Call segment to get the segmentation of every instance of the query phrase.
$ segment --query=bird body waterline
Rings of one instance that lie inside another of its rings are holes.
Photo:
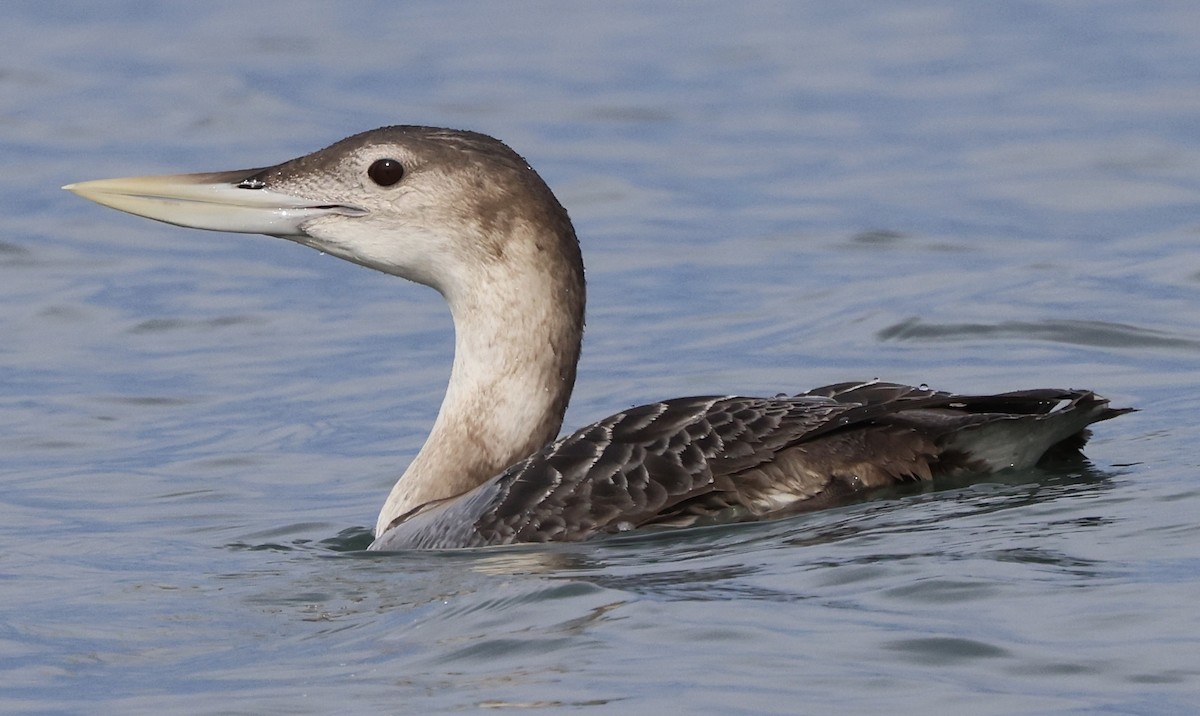
[[[585,296],[582,258],[572,223],[550,189],[525,160],[501,142],[476,132],[398,125],[355,135],[319,151],[270,167],[227,172],[89,181],[64,187],[84,197],[129,213],[192,228],[280,236],[346,260],[433,287],[446,298],[455,322],[455,355],[447,392],[428,439],[390,492],[378,519],[372,549],[442,548],[581,539],[643,527],[754,519],[829,506],[865,490],[900,482],[1032,466],[1055,446],[1082,447],[1088,425],[1126,413],[1088,390],[1037,389],[974,397],[878,381],[839,383],[792,396],[679,398],[627,409],[556,440],[574,383],[582,338]]]

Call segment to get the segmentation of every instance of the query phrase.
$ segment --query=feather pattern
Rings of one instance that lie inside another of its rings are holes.
[[[648,526],[683,526],[701,522],[760,518],[829,506],[868,488],[950,474],[1029,466],[1056,444],[1077,436],[1087,424],[1125,413],[1088,391],[1044,389],[985,396],[966,396],[891,383],[874,382],[833,384],[791,397],[683,397],[632,408],[578,430],[521,461],[467,495],[398,518],[375,547],[380,549],[443,548],[548,541],[572,541]],[[1007,439],[1015,431],[1036,444],[1020,453],[1033,457],[994,464],[988,426],[1004,426]]]

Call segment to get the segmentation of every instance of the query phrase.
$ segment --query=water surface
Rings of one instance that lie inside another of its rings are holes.
[[[456,713],[484,708],[607,713],[1190,713],[1200,698],[1200,492],[1195,445],[1200,374],[1200,265],[1196,167],[1200,165],[1200,5],[1169,2],[956,3],[931,1],[900,4],[536,3],[215,3],[188,5],[10,3],[0,27],[0,183],[0,535],[0,708],[27,713]],[[65,182],[110,176],[262,166],[310,151],[351,133],[394,122],[477,128],[507,140],[544,174],[577,221],[591,280],[588,335],[568,428],[642,401],[693,393],[776,393],[871,376],[968,392],[1042,386],[1089,387],[1141,412],[1098,426],[1085,462],[874,496],[856,505],[775,522],[629,537],[580,545],[378,556],[360,552],[387,489],[422,441],[440,402],[453,342],[448,313],[433,292],[270,238],[194,232],[109,213],[58,190]]]

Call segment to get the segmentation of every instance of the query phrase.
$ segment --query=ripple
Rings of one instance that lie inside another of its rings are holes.
[[[133,334],[150,334],[161,333],[179,330],[187,330],[195,328],[218,328],[246,324],[258,324],[263,323],[262,319],[246,316],[233,315],[201,320],[168,319],[162,318],[151,319],[140,322],[128,330]]]
[[[995,658],[1009,656],[1009,652],[1004,649],[976,640],[946,637],[899,639],[885,645],[885,648],[905,652],[917,662],[932,665],[950,665],[957,664],[965,660]]]
[[[1175,348],[1200,349],[1200,341],[1161,331],[1124,324],[1099,321],[1053,320],[1033,322],[1010,321],[991,324],[981,323],[928,323],[919,318],[910,318],[883,329],[876,334],[880,341],[906,341],[927,342],[965,340],[984,338],[1000,340],[1031,339],[1086,346],[1114,348]]]

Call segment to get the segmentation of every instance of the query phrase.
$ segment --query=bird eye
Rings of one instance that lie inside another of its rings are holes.
[[[400,162],[394,159],[387,158],[375,161],[368,169],[368,176],[377,184],[385,187],[394,185],[400,181],[404,175],[404,167]]]

